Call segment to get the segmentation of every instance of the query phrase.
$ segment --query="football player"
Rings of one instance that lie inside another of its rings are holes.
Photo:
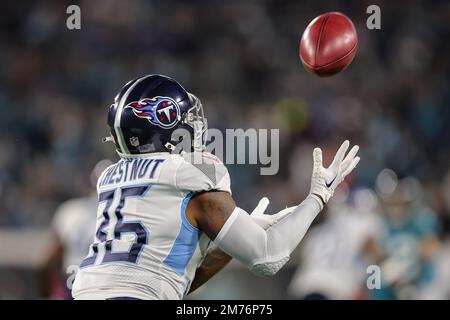
[[[356,145],[346,154],[350,144],[346,140],[337,152],[333,162],[328,168],[323,168],[321,149],[316,148],[313,153],[313,169],[310,193],[304,201],[275,215],[262,214],[269,203],[265,197],[250,215],[234,203],[230,187],[230,177],[225,166],[217,157],[204,152],[204,136],[207,126],[200,100],[172,79],[159,75],[146,75],[129,82],[120,90],[108,112],[108,124],[112,135],[106,140],[112,140],[121,159],[106,169],[99,178],[97,185],[99,203],[95,238],[88,255],[82,262],[73,287],[73,296],[77,299],[181,299],[188,293],[204,283],[234,257],[245,265],[256,275],[269,276],[276,274],[289,259],[290,254],[302,239],[313,220],[332,196],[335,189],[359,162]],[[188,143],[192,150],[184,153],[176,152],[179,142]],[[190,134],[180,136],[178,128]]]

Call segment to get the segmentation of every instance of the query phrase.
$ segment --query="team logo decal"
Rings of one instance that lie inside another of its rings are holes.
[[[132,102],[128,104],[125,108],[131,108],[136,116],[140,118],[144,118],[148,120],[151,124],[157,125],[165,129],[169,129],[174,127],[180,119],[180,109],[176,101],[168,97],[157,96],[153,98],[146,98],[141,100],[137,102]]]

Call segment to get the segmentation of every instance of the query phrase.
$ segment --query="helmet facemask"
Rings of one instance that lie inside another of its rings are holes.
[[[194,151],[200,152],[204,151],[206,147],[207,135],[206,133],[208,128],[207,123],[207,119],[205,118],[202,104],[198,98],[194,94],[188,93],[189,98],[193,106],[188,110],[182,122],[188,125],[193,128],[193,132],[194,136],[192,142],[192,146]]]

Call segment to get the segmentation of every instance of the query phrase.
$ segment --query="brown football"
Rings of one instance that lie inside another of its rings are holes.
[[[299,50],[299,56],[305,68],[309,71],[320,76],[331,76],[345,69],[352,61],[357,50],[358,39],[356,30],[351,20],[343,14],[338,12],[329,12],[321,15],[312,20],[305,30],[301,38]]]

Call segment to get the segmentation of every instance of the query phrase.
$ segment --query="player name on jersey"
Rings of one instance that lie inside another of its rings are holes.
[[[135,180],[144,178],[146,176],[150,179],[154,178],[159,166],[165,159],[134,159],[130,160],[128,159],[126,160],[122,160],[112,166],[108,169],[103,177],[100,182],[99,187],[106,185],[129,182]]]

